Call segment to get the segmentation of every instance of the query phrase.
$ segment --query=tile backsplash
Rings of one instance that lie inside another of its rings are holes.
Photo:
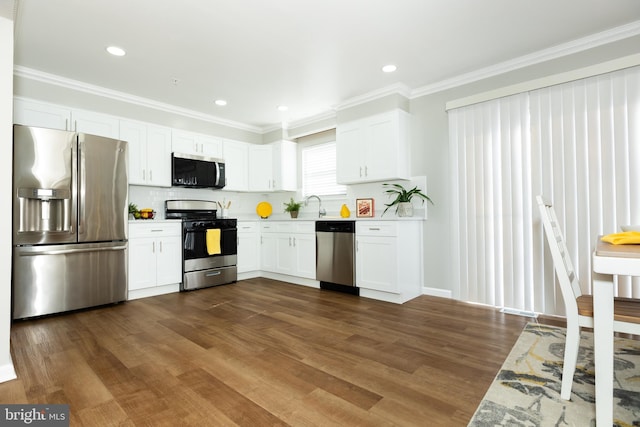
[[[273,218],[288,218],[288,214],[284,213],[283,203],[287,201],[292,197],[296,200],[304,200],[299,193],[289,192],[267,193],[236,192],[220,190],[204,189],[195,189],[176,187],[166,188],[129,185],[129,202],[134,203],[140,208],[153,208],[156,212],[156,218],[164,220],[164,200],[181,199],[208,200],[212,201],[231,202],[229,217],[248,219],[253,218],[258,219],[255,209],[258,203],[262,201],[267,201],[273,205]],[[346,204],[351,212],[351,217],[355,218],[355,203],[357,198],[373,198],[375,202],[375,216],[379,218],[390,200],[381,182],[353,185],[348,186],[347,195],[342,197],[336,196],[322,196],[322,205],[326,210],[328,216],[338,216],[342,204]],[[299,218],[317,218],[318,208],[318,200],[312,199],[307,206],[302,207]],[[400,183],[407,188],[411,188],[416,185],[428,194],[425,177],[416,177],[409,181],[388,181]],[[423,205],[420,201],[414,201],[414,216],[426,217],[426,210],[427,204]],[[395,210],[391,208],[383,218],[392,218],[395,214]]]

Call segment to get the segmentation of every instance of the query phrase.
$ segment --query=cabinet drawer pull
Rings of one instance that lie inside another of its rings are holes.
[[[378,227],[369,227],[369,230],[374,231],[379,231],[382,230]]]

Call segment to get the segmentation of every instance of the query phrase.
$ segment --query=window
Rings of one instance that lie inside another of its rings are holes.
[[[346,186],[337,184],[336,179],[336,141],[324,143],[307,146],[301,149],[302,165],[302,196],[305,197],[312,195],[324,196],[329,195],[346,195]]]

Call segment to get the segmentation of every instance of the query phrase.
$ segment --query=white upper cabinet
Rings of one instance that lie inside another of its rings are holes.
[[[273,182],[273,149],[271,145],[252,145],[249,146],[248,170],[248,174],[249,191],[274,191]]]
[[[223,150],[223,143],[221,138],[214,137],[207,135],[201,134],[178,130],[173,130],[172,135],[172,151],[178,153],[197,155],[221,159],[222,158]]]
[[[71,122],[71,111],[70,109],[48,104],[29,101],[22,99],[14,98],[14,123],[17,124],[63,130],[68,130]]]
[[[223,157],[225,164],[226,184],[223,190],[238,191],[248,191],[249,187],[248,181],[249,177],[248,169],[249,167],[249,144],[243,142],[228,140],[223,140]]]
[[[273,151],[272,160],[273,164],[272,168],[273,172],[273,191],[297,191],[297,145],[293,142],[284,140],[270,144]]]
[[[297,191],[297,157],[296,144],[290,141],[283,141],[285,140],[265,145],[249,145],[249,191]]]
[[[337,181],[341,184],[347,184],[382,181],[394,179],[409,179],[411,175],[410,166],[410,115],[402,110],[394,110],[388,112],[338,125],[337,130]]]
[[[89,111],[73,109],[71,113],[72,127],[70,130],[72,130],[89,134],[102,136],[110,138],[119,138],[119,120],[115,117]]]
[[[72,109],[50,104],[15,98],[14,103],[14,123],[24,125],[81,132],[101,136],[112,138],[119,138],[119,121],[116,117],[84,110]]]
[[[171,129],[138,122],[120,120],[120,139],[127,141],[129,149],[129,184],[165,187],[171,187]]]

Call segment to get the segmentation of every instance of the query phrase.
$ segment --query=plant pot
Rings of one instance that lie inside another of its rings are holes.
[[[298,216],[298,212],[300,211],[290,211],[290,214],[291,218],[297,218]]]
[[[413,215],[413,206],[411,202],[399,202],[397,206],[397,216],[400,217],[412,217]]]

